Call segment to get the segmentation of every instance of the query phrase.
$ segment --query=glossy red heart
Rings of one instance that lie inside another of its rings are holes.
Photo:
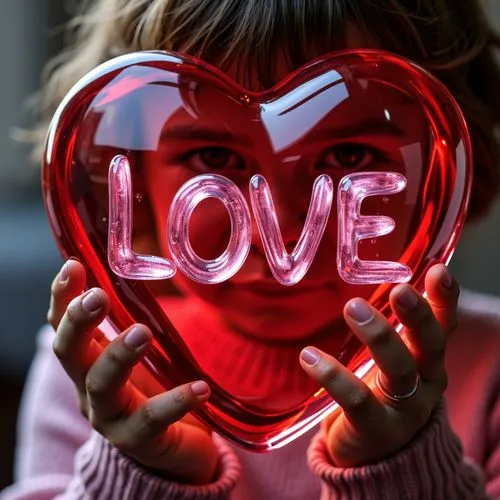
[[[368,353],[348,330],[341,316],[344,303],[353,296],[364,296],[397,327],[397,321],[388,306],[388,296],[393,283],[351,285],[341,278],[336,263],[338,236],[337,191],[328,223],[309,271],[299,283],[287,287],[278,283],[271,274],[257,225],[253,222],[252,246],[242,268],[228,280],[217,284],[199,284],[179,272],[170,280],[133,280],[118,276],[108,264],[109,197],[108,172],[118,154],[126,158],[130,166],[132,201],[131,243],[134,254],[170,258],[167,223],[170,206],[179,188],[196,176],[216,173],[232,181],[248,201],[250,177],[260,173],[268,182],[285,247],[291,252],[301,235],[310,202],[313,183],[319,175],[328,174],[336,191],[342,177],[361,172],[393,172],[406,177],[406,187],[397,194],[370,197],[362,201],[362,215],[392,217],[396,228],[385,236],[363,239],[356,244],[359,257],[367,261],[392,261],[406,264],[412,272],[411,284],[423,292],[425,271],[434,263],[449,261],[465,218],[471,183],[471,152],[466,126],[457,105],[443,85],[419,67],[392,54],[376,51],[348,51],[325,56],[294,72],[269,91],[258,93],[247,91],[217,69],[192,58],[161,52],[134,53],[109,61],[83,78],[68,94],[55,115],[49,131],[42,177],[47,211],[62,254],[78,258],[88,270],[89,286],[101,286],[110,296],[112,306],[101,340],[103,344],[136,321],[147,324],[154,332],[154,346],[144,363],[162,389],[201,378],[210,382],[214,395],[197,416],[218,432],[239,445],[261,451],[286,444],[320,421],[334,408],[334,402],[303,373],[297,358],[302,347],[313,344],[329,352],[362,377],[371,363]],[[231,229],[227,211],[218,200],[206,199],[198,205],[190,219],[188,237],[195,252],[204,259],[216,259],[228,245]]]

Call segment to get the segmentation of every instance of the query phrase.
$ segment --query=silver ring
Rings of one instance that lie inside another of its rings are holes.
[[[403,394],[389,394],[386,390],[381,383],[380,378],[380,372],[378,369],[376,376],[375,382],[377,387],[382,394],[389,399],[393,401],[397,402],[408,399],[414,396],[417,392],[421,384],[421,380],[418,372],[417,375],[414,387],[408,392]]]

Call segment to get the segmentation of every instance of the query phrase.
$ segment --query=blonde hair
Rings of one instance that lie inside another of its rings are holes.
[[[375,34],[378,46],[414,60],[431,71],[444,82],[457,99],[469,124],[475,157],[475,175],[469,216],[476,217],[487,211],[497,193],[500,182],[500,159],[495,130],[500,121],[500,72],[492,50],[500,45],[499,40],[489,25],[477,0],[316,0],[96,0],[82,2],[82,9],[68,26],[69,44],[66,50],[50,63],[44,77],[44,87],[40,104],[41,119],[33,135],[35,158],[40,159],[48,122],[62,98],[77,80],[99,64],[113,57],[132,51],[161,49],[185,53],[204,59],[223,68],[233,60],[237,60],[244,78],[256,69],[262,86],[273,85],[273,70],[278,49],[292,68],[296,68],[312,57],[345,47],[346,31],[350,23],[360,28],[361,33]]]

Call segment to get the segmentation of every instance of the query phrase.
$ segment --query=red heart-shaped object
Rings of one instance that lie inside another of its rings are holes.
[[[260,173],[268,182],[286,250],[293,249],[302,233],[316,177],[327,173],[336,189],[345,177],[360,172],[393,172],[406,177],[406,188],[388,196],[371,196],[362,202],[362,215],[391,217],[396,224],[392,233],[353,242],[361,260],[402,262],[412,271],[411,283],[423,293],[425,273],[432,264],[449,261],[465,218],[471,183],[471,149],[464,120],[453,98],[439,81],[412,63],[384,51],[343,51],[325,56],[292,73],[271,90],[259,93],[248,91],[214,67],[192,58],[163,52],[134,53],[109,61],[87,75],[71,90],[58,109],[50,127],[44,161],[43,182],[46,207],[62,254],[78,258],[88,270],[89,286],[101,286],[110,296],[111,310],[100,340],[105,343],[135,322],[146,323],[154,333],[153,347],[144,362],[162,390],[203,377],[212,385],[212,398],[197,414],[208,425],[237,444],[262,451],[288,443],[325,417],[336,406],[326,393],[309,380],[298,364],[299,351],[311,343],[329,352],[362,377],[370,365],[369,353],[348,330],[341,316],[345,302],[353,296],[364,296],[397,327],[397,321],[387,302],[392,283],[350,284],[339,275],[354,272],[345,260],[337,266],[338,226],[347,216],[335,202],[310,269],[299,283],[286,287],[275,281],[255,222],[249,255],[238,273],[219,284],[197,283],[179,272],[170,280],[146,280],[120,276],[108,264],[108,232],[116,222],[114,214],[110,222],[110,187],[107,176],[117,155],[129,161],[131,193],[118,192],[132,203],[131,250],[135,256],[149,254],[161,259],[171,257],[168,241],[168,212],[177,192],[188,180],[203,174],[219,174],[228,179],[249,199],[249,180]],[[186,234],[195,252],[206,260],[216,259],[227,246],[232,228],[226,210],[218,200],[206,199],[194,210]]]

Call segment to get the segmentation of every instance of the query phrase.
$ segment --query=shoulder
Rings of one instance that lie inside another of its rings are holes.
[[[55,334],[54,328],[48,324],[41,327],[37,334],[36,341],[37,339],[37,351],[48,354],[48,355],[52,356],[52,345]]]
[[[460,438],[467,456],[479,464],[484,464],[487,458],[487,451],[491,444],[491,429],[499,423],[494,408],[498,407],[500,395],[500,364],[497,359],[500,352],[500,298],[464,290],[459,301],[459,320],[457,329],[449,338],[446,356],[446,365],[448,376],[448,385],[446,393],[451,426]]]
[[[65,470],[70,475],[75,451],[89,438],[90,426],[79,411],[75,387],[60,364],[52,349],[52,344],[55,333],[51,326],[45,326],[39,330],[37,337],[37,349],[26,382],[18,419],[18,435],[16,455],[16,473],[18,480],[51,473],[58,474]]]
[[[468,290],[462,290],[459,302],[459,320],[458,335],[463,336],[472,337],[497,344],[500,342],[500,297],[492,296]]]
[[[47,325],[40,329],[37,335],[37,348],[26,382],[24,397],[24,404],[28,406],[31,412],[47,413],[50,405],[53,414],[62,415],[74,414],[80,420],[80,414],[77,403],[76,390],[74,385],[64,370],[53,351],[52,345],[55,333],[51,326]]]
[[[483,379],[485,385],[492,389],[491,384],[500,383],[500,365],[498,361],[498,354],[500,350],[500,297],[491,296],[467,290],[463,290],[459,302],[459,320],[457,330],[452,333],[448,342],[447,355],[448,372],[459,379],[474,378],[477,383],[479,378]]]

